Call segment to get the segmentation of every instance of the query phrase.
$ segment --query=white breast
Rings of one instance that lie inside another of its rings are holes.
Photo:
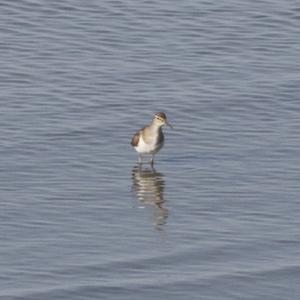
[[[138,145],[135,147],[134,147],[137,152],[139,153],[143,153],[150,154],[155,153],[159,151],[163,145],[163,143],[162,143],[159,145],[157,145],[155,140],[153,139],[154,140],[150,143],[145,143],[142,137],[140,137]]]

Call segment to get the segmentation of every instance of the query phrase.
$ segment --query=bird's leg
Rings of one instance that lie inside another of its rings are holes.
[[[152,154],[152,157],[150,161],[151,166],[153,167],[154,163],[154,154]]]
[[[138,161],[139,164],[142,164],[142,154],[139,154]]]

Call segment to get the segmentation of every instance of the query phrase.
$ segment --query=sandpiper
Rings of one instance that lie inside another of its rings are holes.
[[[143,154],[151,154],[152,157],[150,162],[152,166],[154,163],[154,157],[157,152],[163,147],[164,141],[164,137],[161,126],[166,125],[172,128],[172,126],[168,123],[167,119],[166,114],[162,112],[157,112],[154,116],[150,125],[146,126],[138,131],[133,137],[131,141],[131,144],[139,154],[139,158],[138,162],[142,164]]]

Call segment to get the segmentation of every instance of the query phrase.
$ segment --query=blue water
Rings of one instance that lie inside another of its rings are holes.
[[[300,292],[300,44],[300,3],[296,1],[194,1],[133,1],[24,0],[14,1],[3,0],[0,4],[0,229],[0,300],[105,299],[139,300],[150,299],[205,299],[298,300]],[[137,155],[128,142],[139,127],[147,125],[156,111],[164,111],[175,130],[165,129],[165,145],[156,158],[155,170],[145,163],[140,169],[136,166]]]

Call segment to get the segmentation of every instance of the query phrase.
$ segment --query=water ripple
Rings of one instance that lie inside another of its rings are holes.
[[[300,104],[299,99],[299,32],[300,7],[296,1],[241,1],[234,0],[214,2],[204,1],[91,1],[87,3],[76,0],[42,2],[33,0],[1,1],[0,20],[1,107],[0,116],[0,174],[1,297],[7,299],[157,299],[298,299],[299,245],[299,127]],[[132,134],[149,122],[156,111],[165,111],[176,130],[165,129],[165,146],[157,156],[155,170],[146,165],[136,168],[136,154],[129,144]]]

